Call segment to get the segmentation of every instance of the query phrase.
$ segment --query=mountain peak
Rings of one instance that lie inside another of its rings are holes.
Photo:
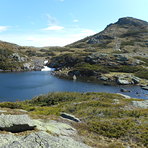
[[[120,18],[115,24],[122,25],[127,25],[140,26],[144,26],[148,25],[148,22],[138,19],[131,17],[122,17],[124,18]]]

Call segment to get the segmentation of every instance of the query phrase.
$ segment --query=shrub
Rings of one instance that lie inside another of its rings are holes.
[[[132,131],[135,126],[135,124],[132,120],[126,119],[125,120],[121,120],[105,121],[93,121],[88,123],[89,127],[90,130],[98,134],[111,138],[119,138],[123,136],[128,135],[129,132]]]

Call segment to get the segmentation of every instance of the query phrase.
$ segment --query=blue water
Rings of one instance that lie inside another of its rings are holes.
[[[85,82],[76,81],[60,79],[50,74],[50,72],[32,71],[34,72],[29,72],[9,73],[0,73],[0,102],[3,101],[10,101],[23,100],[30,99],[36,96],[50,92],[60,91],[75,92],[102,92],[117,93],[121,93],[119,89],[124,88],[130,90],[132,91],[127,93],[122,93],[132,97],[139,98],[148,99],[148,91],[142,89],[138,86],[109,86],[101,84],[97,84]],[[139,94],[138,96],[136,93],[137,91]]]

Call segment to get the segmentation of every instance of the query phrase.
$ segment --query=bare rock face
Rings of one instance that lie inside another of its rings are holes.
[[[30,119],[28,115],[6,115],[2,114],[1,116],[0,114],[0,130],[3,131],[8,131],[14,133],[21,132],[29,130],[33,130],[35,127],[35,125],[31,119]]]
[[[46,132],[34,132],[36,133],[32,133],[26,136],[15,136],[11,134],[10,135],[6,134],[1,134],[0,137],[0,142],[1,140],[0,147],[3,148],[90,148],[90,147],[78,141],[76,141],[69,137],[65,136],[53,136],[49,134]]]

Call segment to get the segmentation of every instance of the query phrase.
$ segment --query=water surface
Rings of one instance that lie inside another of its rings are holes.
[[[138,86],[109,86],[101,84],[96,84],[92,83],[75,81],[69,80],[60,79],[54,76],[48,71],[32,71],[34,72],[29,72],[9,73],[0,73],[0,101],[10,101],[23,100],[30,99],[36,96],[50,92],[62,91],[73,92],[102,92],[117,93],[121,93],[119,89],[124,88],[130,90],[131,90],[131,92],[125,93],[122,94],[128,95],[132,97],[139,98],[148,99],[148,91],[142,89]],[[139,92],[138,93],[138,94],[135,93]]]

